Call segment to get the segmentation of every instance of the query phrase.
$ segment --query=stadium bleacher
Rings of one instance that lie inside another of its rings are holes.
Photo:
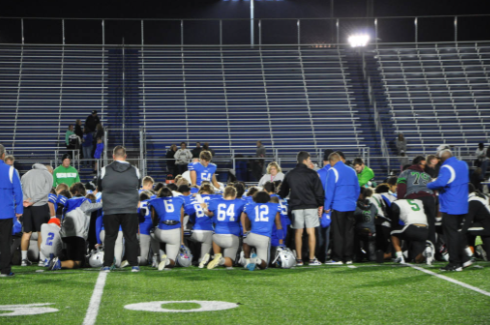
[[[431,45],[367,48],[363,57],[349,49],[288,46],[228,47],[145,47],[141,49],[68,46],[0,45],[1,103],[0,142],[19,157],[34,152],[47,156],[64,149],[64,134],[68,125],[85,118],[94,109],[98,111],[104,125],[110,130],[108,147],[122,142],[139,153],[139,129],[145,130],[144,148],[149,173],[161,180],[165,177],[163,157],[170,144],[186,140],[191,148],[195,142],[209,142],[217,154],[222,168],[232,168],[231,155],[253,156],[256,140],[262,140],[273,159],[281,155],[286,169],[294,165],[293,156],[301,148],[316,153],[326,148],[343,148],[352,158],[363,155],[382,156],[380,133],[376,131],[367,92],[366,72],[371,78],[387,142],[404,132],[409,144],[409,155],[432,152],[434,147],[442,143],[471,149],[488,138],[489,130],[485,123],[490,117],[489,85],[490,48],[489,44]],[[371,158],[370,163],[381,179],[387,172],[386,160]]]

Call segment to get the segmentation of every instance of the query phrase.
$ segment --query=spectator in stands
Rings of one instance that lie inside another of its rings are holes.
[[[365,166],[364,161],[360,158],[356,158],[353,162],[354,169],[356,170],[358,178],[359,184],[362,187],[367,186],[365,187],[369,187],[372,185],[372,181],[375,176],[375,175],[372,169],[367,166]]]
[[[426,163],[425,172],[431,176],[431,178],[437,178],[439,171],[439,159],[434,155],[428,155],[426,161]]]
[[[174,158],[175,158],[175,162],[178,172],[178,174],[183,174],[187,169],[188,164],[190,163],[192,158],[192,154],[190,150],[186,148],[186,144],[185,142],[181,142],[181,147],[180,149],[176,151]]]
[[[177,150],[177,146],[174,144],[172,144],[166,154],[166,160],[168,173],[172,175],[173,177],[177,176],[178,173],[176,169],[175,162],[175,155]]]
[[[0,144],[0,204],[2,207],[0,210],[0,277],[11,277],[14,275],[11,271],[11,247],[12,237],[13,219],[15,218],[19,219],[23,213],[23,194],[20,180],[17,173],[13,172],[13,167],[9,166],[4,163],[5,155],[5,150],[4,146]]]
[[[92,132],[91,132],[87,129],[85,129],[83,136],[83,141],[82,145],[83,151],[83,155],[84,159],[91,159],[92,157],[93,141],[93,137]],[[87,166],[90,166],[90,161],[87,161]]]
[[[344,164],[342,157],[339,153],[335,152],[329,155],[329,162],[331,166],[327,173],[325,189],[324,207],[325,213],[331,213],[331,229],[333,245],[333,250],[332,261],[328,264],[352,264],[354,249],[354,238],[355,220],[354,216],[360,192],[359,181],[356,176],[356,172],[350,167]]]
[[[477,151],[476,149],[475,154],[476,160],[474,161],[474,165],[477,167],[481,167],[483,161],[486,159],[487,149],[484,148],[484,143],[479,143],[478,146]]]
[[[77,119],[76,122],[75,126],[75,130],[74,132],[78,137],[83,138],[83,136],[82,123],[80,119]]]
[[[468,257],[464,252],[464,244],[462,236],[459,231],[464,220],[465,216],[468,212],[468,195],[469,173],[467,163],[459,160],[453,156],[451,151],[448,146],[443,145],[438,148],[437,153],[442,162],[441,168],[437,179],[426,186],[430,189],[439,191],[439,195],[440,211],[443,215],[442,222],[442,226],[449,255],[449,264],[440,270],[445,271],[460,271],[464,268],[472,264]]]
[[[98,138],[97,141],[96,149],[94,154],[94,158],[98,160],[102,159],[104,150],[104,144],[102,138]],[[94,173],[98,172],[97,171],[98,166],[98,162],[96,160],[94,168]]]
[[[267,182],[272,182],[281,181],[283,180],[285,175],[282,172],[281,168],[278,164],[277,162],[272,162],[268,164],[267,169],[267,174],[264,175],[260,180],[258,186],[263,186]]]
[[[209,143],[207,142],[205,143],[204,143],[202,151],[208,151],[213,155],[211,156],[215,157],[215,151],[211,148],[210,147]]]
[[[409,163],[409,158],[406,156],[405,151],[401,151],[400,154],[399,158],[400,170],[403,171],[403,166],[408,165]]]
[[[6,156],[4,161],[5,161],[6,164],[10,166],[14,166],[15,158],[15,157],[11,155],[7,155],[9,156]]]
[[[324,190],[318,174],[313,170],[307,167],[311,161],[309,153],[301,151],[297,156],[297,166],[286,174],[279,192],[279,196],[284,199],[289,195],[289,207],[294,217],[293,229],[296,229],[295,234],[295,242],[297,257],[297,265],[303,265],[302,254],[302,245],[303,229],[305,228],[308,235],[309,257],[309,265],[322,265],[315,256],[316,240],[315,228],[320,225],[319,218],[322,212],[320,208],[323,204],[324,198]]]
[[[70,124],[65,134],[65,141],[67,149],[73,149],[70,146],[70,136],[76,133],[74,133],[73,125],[71,124]]]
[[[75,168],[71,166],[71,155],[65,154],[62,158],[62,164],[54,170],[53,177],[53,188],[61,184],[65,184],[69,187],[75,183],[80,182],[79,173]]]
[[[405,153],[407,150],[407,142],[402,133],[400,133],[397,138],[396,142],[396,146],[398,154],[399,156],[403,152]]]
[[[265,147],[260,140],[258,141],[257,142],[256,157],[258,158],[252,166],[252,173],[256,180],[260,180],[261,176],[262,177],[264,165],[265,165],[265,159],[263,159],[266,155],[266,149]]]
[[[104,136],[105,132],[103,127],[101,123],[99,122],[96,126],[96,131],[95,138],[93,139],[97,139],[99,138],[104,139]]]
[[[486,159],[483,160],[481,168],[481,179],[485,179],[486,173],[487,172],[490,161],[490,145],[489,145],[486,150]]]
[[[201,146],[200,142],[198,142],[197,141],[196,146],[191,152],[192,152],[192,158],[199,158],[200,154],[203,149]]]
[[[90,132],[94,132],[96,129],[97,124],[101,123],[100,122],[100,120],[97,114],[97,112],[98,111],[94,110],[92,112],[87,118],[85,122],[85,129],[89,131]]]

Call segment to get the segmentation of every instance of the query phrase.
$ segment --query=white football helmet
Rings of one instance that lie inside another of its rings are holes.
[[[296,265],[296,260],[294,255],[292,251],[288,248],[277,247],[276,256],[273,262],[276,266],[284,269],[288,269],[291,268]]]
[[[192,265],[192,262],[193,256],[189,248],[183,245],[182,245],[179,250],[179,252],[177,256],[177,264],[183,267],[188,267]]]
[[[100,248],[96,250],[98,251],[92,250],[90,255],[89,262],[90,266],[94,268],[98,268],[103,266],[104,256],[104,251]]]

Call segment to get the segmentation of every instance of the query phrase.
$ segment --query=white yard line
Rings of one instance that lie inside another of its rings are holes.
[[[451,278],[431,271],[408,263],[405,264],[415,269],[425,273],[439,278],[455,284],[459,285],[463,287],[474,291],[490,297],[490,292],[485,291],[481,289],[462,282]]]
[[[89,305],[85,318],[82,325],[93,325],[95,324],[98,313],[105,284],[108,273],[104,272],[101,272],[98,277],[95,286]]]

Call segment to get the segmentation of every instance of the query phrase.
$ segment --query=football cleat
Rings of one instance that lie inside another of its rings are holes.
[[[432,265],[433,260],[434,262],[435,254],[435,248],[431,241],[427,241],[425,250],[422,255],[426,257],[426,264],[428,265]]]
[[[202,262],[200,262],[198,267],[202,269],[209,261],[210,259],[210,254],[205,254],[201,261]],[[220,254],[219,254],[220,256],[222,255]]]
[[[304,266],[304,262],[300,259],[296,259],[296,266]]]
[[[464,269],[460,266],[457,266],[449,264],[444,267],[440,268],[440,271],[458,272],[462,271]]]
[[[405,259],[403,255],[399,255],[401,256],[396,257],[394,261],[396,263],[405,264]]]
[[[474,260],[472,259],[469,260],[463,263],[462,267],[463,269],[471,266],[474,264]]]
[[[140,270],[139,266],[133,266],[131,270],[131,272],[135,273],[140,272]]]
[[[111,268],[106,266],[107,267],[102,267],[100,271],[102,272],[109,273],[111,270]]]
[[[343,262],[341,261],[337,261],[331,260],[324,263],[327,265],[343,265]]]
[[[170,263],[169,258],[168,260],[167,255],[162,255],[161,257],[161,261],[158,266],[158,270],[161,271]]]
[[[21,266],[31,266],[32,264],[32,262],[27,259],[23,259],[21,263]]]
[[[154,255],[152,258],[152,266],[153,268],[157,268],[159,263],[158,262],[158,256],[159,255],[155,254]]]
[[[348,265],[352,265],[353,263],[353,261],[351,260],[348,261],[347,260],[345,264]]]
[[[251,253],[251,258],[246,262],[248,262],[246,266],[245,267],[250,271],[254,271],[256,266],[256,263],[252,263],[251,261],[253,258],[254,262],[256,257],[257,257],[257,254],[253,253],[252,255]]]
[[[40,267],[45,267],[45,261],[41,260],[39,260],[38,265]]]
[[[213,260],[208,263],[207,268],[208,269],[212,269],[218,266],[220,261],[221,261],[222,255],[223,254],[215,254]],[[201,266],[202,265],[198,266],[201,267]]]
[[[120,268],[124,268],[128,266],[130,266],[129,262],[126,260],[122,262]]]
[[[59,270],[61,269],[61,262],[58,257],[54,257],[56,258],[51,259],[48,266],[48,269],[52,271]]]

